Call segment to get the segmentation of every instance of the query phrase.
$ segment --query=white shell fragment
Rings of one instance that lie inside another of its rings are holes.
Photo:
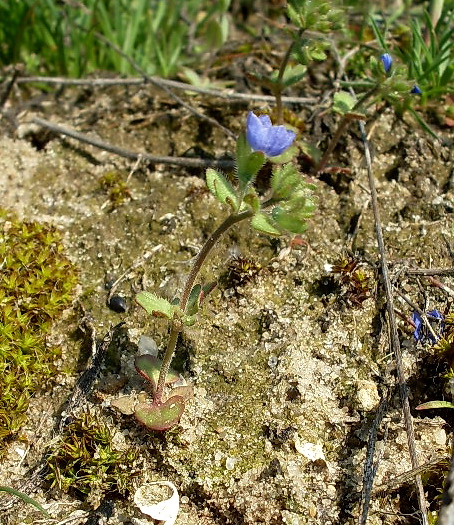
[[[320,460],[326,463],[325,457],[323,451],[322,444],[315,444],[307,442],[301,442],[297,437],[294,442],[296,450],[310,461],[314,462]]]
[[[145,484],[139,487],[135,493],[134,498],[134,502],[140,510],[140,511],[156,520],[164,521],[164,525],[174,525],[179,511],[179,497],[178,492],[174,484],[168,481],[159,481]],[[159,491],[156,490],[156,486],[161,486],[169,487],[173,492],[170,498],[156,502],[159,497]]]

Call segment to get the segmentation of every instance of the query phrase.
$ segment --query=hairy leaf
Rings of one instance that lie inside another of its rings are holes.
[[[144,291],[136,295],[136,302],[141,306],[151,315],[159,317],[165,317],[172,320],[176,310],[176,306],[171,304],[169,301],[153,293]]]
[[[263,213],[256,213],[253,217],[251,222],[251,226],[255,229],[263,233],[270,235],[277,235],[277,236],[281,235],[281,232],[273,226],[268,217]]]
[[[206,179],[207,185],[211,193],[216,197],[218,201],[229,206],[234,210],[237,208],[238,201],[238,197],[235,190],[226,177],[216,170],[208,168],[206,172]]]

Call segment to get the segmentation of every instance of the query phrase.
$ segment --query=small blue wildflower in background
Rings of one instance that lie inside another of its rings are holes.
[[[388,73],[390,72],[392,66],[393,60],[390,54],[389,53],[385,53],[380,56],[380,59],[382,62],[385,72]]]
[[[421,315],[415,311],[412,315],[412,320],[415,326],[414,334],[415,341],[419,341],[423,342],[428,340],[434,345],[436,341],[433,335],[426,328],[423,322]],[[426,313],[430,321],[431,319],[439,321],[438,332],[441,336],[444,330],[444,317],[439,311],[434,309]]]
[[[420,88],[416,85],[415,84],[410,92],[412,94],[420,95],[422,92]]]
[[[269,157],[274,157],[282,154],[293,142],[296,136],[294,132],[281,125],[272,125],[271,121],[268,115],[264,115],[256,116],[253,112],[249,112],[247,119],[247,124],[246,135],[248,143],[254,151],[260,151]]]

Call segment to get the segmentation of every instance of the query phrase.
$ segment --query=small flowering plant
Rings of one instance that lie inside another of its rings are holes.
[[[179,299],[171,301],[146,291],[137,294],[136,300],[150,315],[167,318],[170,323],[170,332],[167,347],[162,361],[149,354],[137,355],[135,362],[136,369],[150,384],[153,398],[150,403],[139,403],[135,409],[135,417],[150,430],[165,430],[177,424],[184,410],[185,402],[191,395],[192,390],[186,386],[176,386],[178,376],[170,367],[179,334],[183,327],[194,324],[198,310],[203,300],[215,287],[216,283],[197,283],[197,278],[208,255],[226,231],[239,222],[249,220],[252,228],[261,233],[276,236],[288,233],[300,234],[305,231],[308,219],[312,217],[316,208],[315,186],[302,177],[295,164],[284,159],[296,136],[294,132],[281,125],[273,125],[268,115],[258,116],[251,112],[247,117],[246,132],[239,136],[236,146],[236,183],[232,184],[225,175],[214,169],[209,168],[206,173],[207,186],[216,199],[229,210],[229,215],[207,239],[195,259]],[[261,198],[254,187],[256,176],[268,159],[273,165],[269,194],[265,198]]]

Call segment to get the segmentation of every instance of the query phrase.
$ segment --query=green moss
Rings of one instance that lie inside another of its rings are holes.
[[[101,189],[106,193],[111,205],[111,210],[116,208],[131,198],[131,193],[125,181],[123,181],[122,174],[117,171],[109,171],[99,178],[99,182]]]
[[[79,415],[68,426],[66,431],[57,444],[53,446],[53,450],[47,460],[50,471],[47,479],[61,490],[72,493],[77,496],[89,495],[92,502],[100,498],[102,494],[115,492],[125,495],[135,472],[137,474],[138,470],[134,471],[133,465],[138,457],[137,448],[128,448],[124,450],[116,450],[113,446],[113,434],[109,427],[100,417],[93,413],[87,412]]]
[[[0,277],[0,456],[4,450],[7,441],[20,429],[26,418],[26,412],[31,396],[46,385],[54,371],[54,362],[60,351],[56,348],[49,348],[46,344],[45,339],[54,320],[66,308],[71,304],[73,291],[78,278],[74,266],[64,255],[60,236],[54,227],[33,222],[20,221],[0,209],[0,264],[1,268]]]

